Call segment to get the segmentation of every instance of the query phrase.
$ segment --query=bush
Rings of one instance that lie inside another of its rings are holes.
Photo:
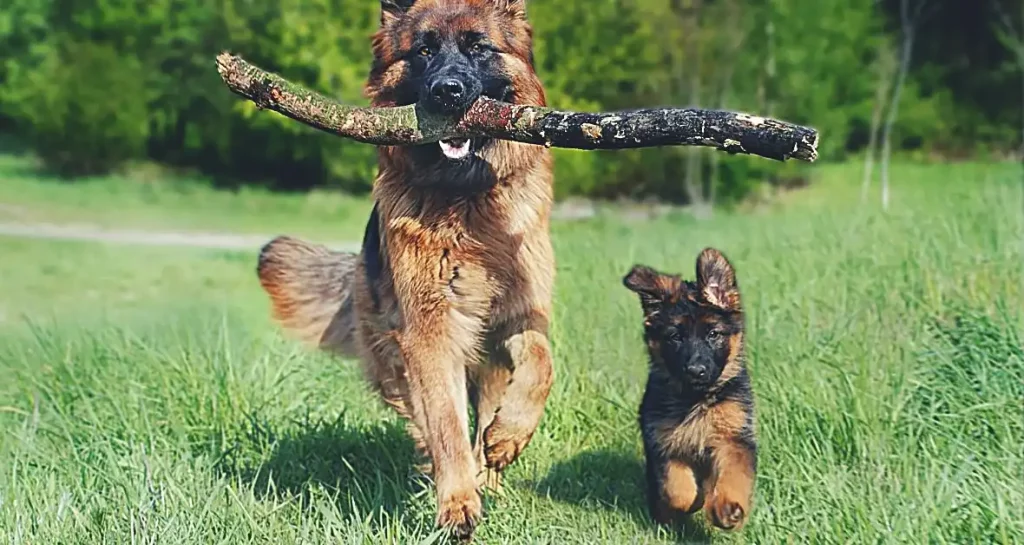
[[[127,160],[141,157],[145,151],[148,137],[148,90],[143,68],[136,58],[120,56],[111,46],[89,42],[71,42],[52,48],[35,70],[15,72],[4,96],[6,111],[12,113],[19,121],[37,152],[47,165],[62,175],[70,176],[103,173]]]

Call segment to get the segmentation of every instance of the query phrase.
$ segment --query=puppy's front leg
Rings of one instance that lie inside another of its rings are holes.
[[[750,517],[754,491],[757,467],[757,446],[747,414],[748,408],[737,402],[724,402],[711,409],[711,416],[719,426],[716,436],[711,442],[712,468],[710,495],[707,508],[707,514],[715,526],[729,530],[741,528]]]

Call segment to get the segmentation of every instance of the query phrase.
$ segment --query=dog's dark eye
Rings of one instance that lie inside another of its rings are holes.
[[[426,46],[424,46],[419,49],[418,54],[425,57],[429,56],[433,53],[432,52],[430,48]]]
[[[721,337],[721,332],[717,330],[710,330],[707,335],[707,339],[710,341],[718,341]]]
[[[468,47],[468,51],[470,54],[479,56],[487,53],[490,49],[485,43],[481,42],[474,42]]]
[[[667,341],[678,344],[681,343],[681,339],[679,333],[677,329],[673,327],[667,327],[662,330],[661,334],[663,338]]]

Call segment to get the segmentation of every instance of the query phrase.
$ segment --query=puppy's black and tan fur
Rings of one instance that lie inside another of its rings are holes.
[[[644,336],[650,358],[650,373],[640,409],[640,422],[645,450],[648,505],[652,518],[660,524],[670,524],[681,515],[690,515],[703,507],[714,526],[726,529],[740,529],[750,515],[757,463],[753,393],[744,361],[744,315],[733,267],[719,251],[708,247],[697,257],[695,283],[638,264],[624,278],[625,286],[639,295],[644,317]]]

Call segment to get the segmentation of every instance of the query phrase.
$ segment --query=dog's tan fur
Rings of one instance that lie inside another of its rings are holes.
[[[538,427],[554,377],[548,338],[555,260],[549,237],[549,217],[552,201],[552,166],[549,151],[545,147],[498,140],[482,152],[497,181],[488,191],[455,197],[432,185],[416,183],[410,156],[400,147],[379,148],[379,172],[372,190],[379,216],[377,228],[381,269],[368,275],[365,250],[357,255],[335,252],[293,238],[276,238],[261,251],[259,277],[282,327],[328,351],[361,358],[367,379],[385,402],[409,420],[409,431],[429,461],[438,496],[438,525],[454,528],[463,538],[469,536],[482,512],[478,488],[482,484],[499,485],[500,472],[520,455]],[[530,31],[518,2],[419,0],[411,7],[421,24],[460,25],[482,20],[495,41],[504,40],[503,62],[515,82],[515,102],[545,105],[543,89],[529,65]],[[391,49],[402,45],[406,31],[394,18],[385,16],[374,42],[377,65],[366,88],[375,106],[392,105],[391,89],[402,78],[403,62]],[[471,444],[466,395],[474,402],[477,418]],[[496,4],[507,4],[508,11],[493,9]]]

